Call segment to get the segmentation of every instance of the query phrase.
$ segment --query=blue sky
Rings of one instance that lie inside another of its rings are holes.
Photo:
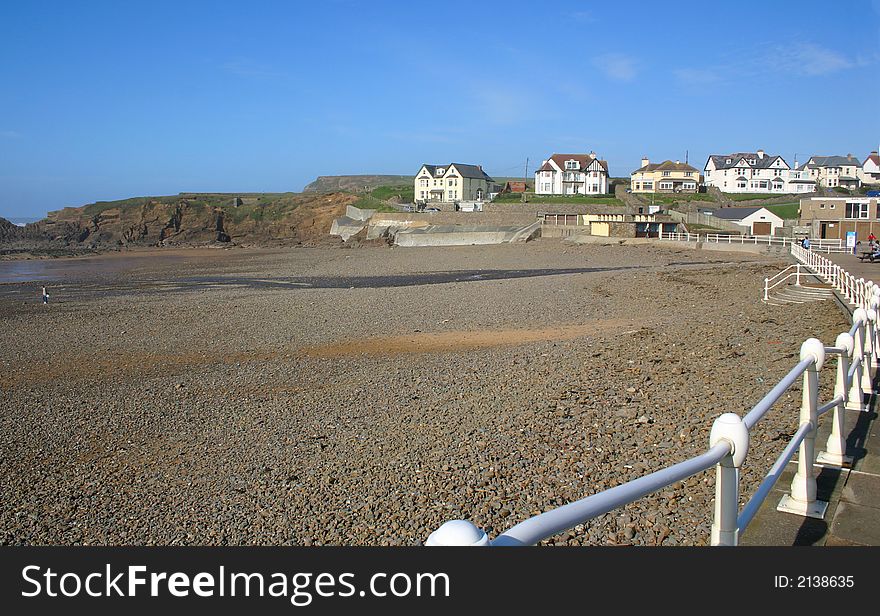
[[[415,173],[422,162],[480,163],[492,175],[521,175],[528,156],[531,170],[552,152],[595,152],[608,160],[612,176],[628,176],[645,153],[653,160],[685,158],[701,169],[708,154],[759,149],[803,162],[811,154],[854,154],[862,159],[880,142],[880,1],[796,2],[739,1],[734,3],[459,2],[425,3],[371,1],[253,2],[5,2],[0,16],[0,216],[40,216],[49,210],[101,200],[192,191],[298,191],[318,175],[369,173]]]

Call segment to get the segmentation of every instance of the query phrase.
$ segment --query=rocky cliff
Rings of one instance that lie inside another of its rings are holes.
[[[245,245],[284,245],[311,244],[326,241],[333,220],[344,213],[345,207],[356,200],[356,196],[345,194],[310,194],[284,193],[243,195],[187,193],[168,197],[147,197],[108,202],[102,202],[50,212],[46,219],[20,228],[0,218],[0,246],[5,252],[35,249],[102,249],[129,246],[205,245],[218,242]]]

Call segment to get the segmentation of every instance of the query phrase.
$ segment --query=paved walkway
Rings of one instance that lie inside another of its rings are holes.
[[[796,471],[796,463],[792,461],[739,541],[741,545],[880,545],[880,423],[877,418],[880,396],[873,394],[870,399],[868,412],[846,411],[844,432],[847,436],[847,454],[853,457],[852,469],[842,469],[816,465],[818,498],[829,503],[824,519],[819,520],[776,511],[776,507],[783,495],[789,492],[792,479]],[[880,282],[880,263],[861,263],[855,255],[827,255],[853,275]],[[824,450],[830,429],[831,412],[821,417],[816,444],[816,452]],[[875,379],[875,392],[880,388],[880,379]]]

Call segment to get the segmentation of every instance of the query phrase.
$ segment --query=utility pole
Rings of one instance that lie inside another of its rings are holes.
[[[526,192],[525,188],[527,188],[528,174],[529,158],[527,157],[525,165],[524,176],[524,182],[525,186],[524,190],[522,194],[522,202],[525,203],[526,197]]]
[[[688,164],[689,160],[689,152],[690,151],[686,150],[686,157],[685,164]]]

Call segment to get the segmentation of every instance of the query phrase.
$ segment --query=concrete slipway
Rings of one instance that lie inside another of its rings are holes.
[[[437,215],[421,213],[377,214],[375,210],[363,210],[349,205],[345,216],[335,219],[329,234],[341,237],[345,241],[367,228],[366,239],[370,240],[389,236],[397,246],[444,246],[496,244],[528,241],[541,235],[541,224],[531,216],[482,216],[472,213],[445,213]]]

